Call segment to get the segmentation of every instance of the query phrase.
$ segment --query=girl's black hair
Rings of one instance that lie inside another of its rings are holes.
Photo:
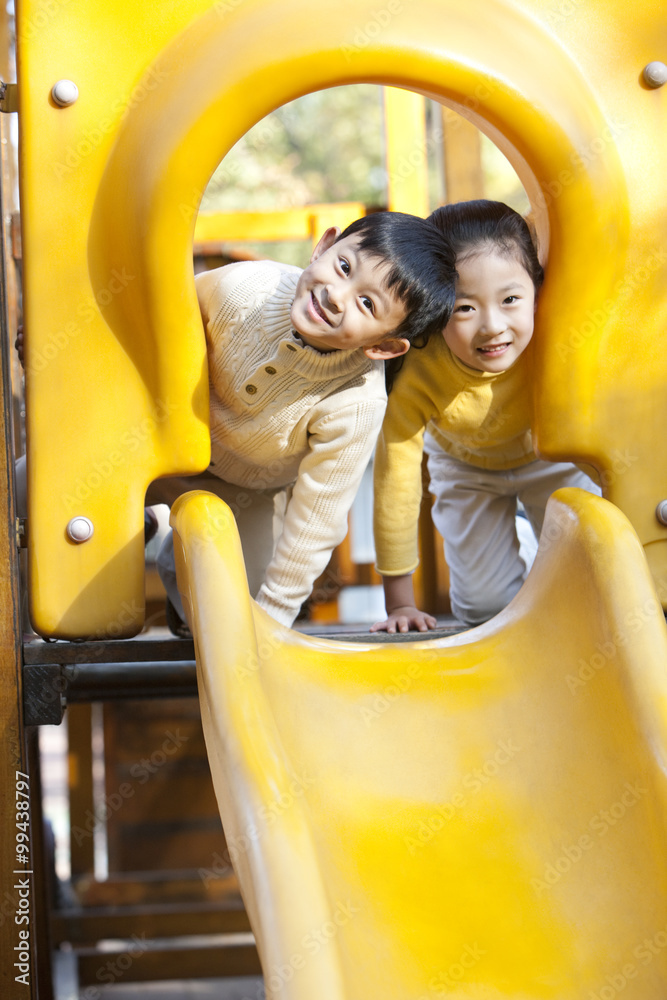
[[[531,277],[537,295],[544,278],[544,272],[538,257],[536,239],[527,222],[520,214],[503,203],[482,199],[443,205],[430,215],[427,221],[442,233],[454,253],[455,264],[485,250],[492,250],[517,259]],[[388,393],[405,358],[400,357],[387,362],[385,370]],[[424,347],[429,337],[422,337],[417,340],[411,349]]]
[[[451,317],[455,294],[455,258],[449,243],[438,230],[423,218],[399,212],[380,211],[372,213],[357,220],[345,229],[338,240],[354,235],[359,238],[359,251],[387,263],[389,267],[383,283],[406,305],[406,317],[391,335],[405,338],[412,342],[416,339],[427,339],[432,331],[442,329]]]
[[[544,273],[538,257],[536,239],[527,222],[520,214],[503,203],[481,199],[445,205],[435,210],[428,220],[443,234],[454,252],[456,263],[487,249],[492,249],[502,254],[517,258],[531,278],[537,294],[542,284]]]

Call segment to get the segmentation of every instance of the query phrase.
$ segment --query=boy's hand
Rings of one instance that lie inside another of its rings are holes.
[[[436,628],[437,623],[434,617],[421,611],[415,607],[409,605],[393,609],[385,621],[378,622],[370,627],[370,632],[385,631],[391,634],[398,632],[403,633],[413,630],[424,632]]]

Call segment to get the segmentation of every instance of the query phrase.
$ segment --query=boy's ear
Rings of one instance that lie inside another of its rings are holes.
[[[341,229],[338,227],[329,227],[320,239],[313,252],[310,261],[312,263],[323,253],[331,247],[341,234]]]
[[[406,338],[390,337],[377,344],[362,349],[367,357],[373,360],[379,360],[383,361],[404,355],[410,348],[410,343]]]

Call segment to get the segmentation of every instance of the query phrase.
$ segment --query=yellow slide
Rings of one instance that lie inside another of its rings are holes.
[[[400,643],[346,643],[307,637],[275,623],[249,597],[234,518],[223,502],[201,491],[184,495],[172,510],[180,583],[197,650],[200,698],[210,761],[228,842],[258,943],[269,997],[299,1000],[427,1000],[432,997],[529,1000],[663,1000],[667,993],[667,672],[667,629],[641,545],[625,516],[607,501],[577,490],[561,490],[550,501],[537,560],[522,591],[506,610],[488,624],[452,638]]]

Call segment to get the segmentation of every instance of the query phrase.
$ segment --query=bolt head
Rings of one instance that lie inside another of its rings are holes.
[[[646,65],[643,71],[643,78],[645,83],[650,87],[656,89],[667,83],[667,66],[664,62],[658,61],[653,61]]]
[[[94,527],[92,521],[87,517],[80,515],[72,518],[69,522],[66,529],[67,534],[71,541],[78,543],[84,542],[91,538],[94,531]]]
[[[72,105],[78,99],[79,93],[78,88],[74,82],[65,78],[56,82],[52,88],[51,93],[54,102],[60,107],[66,107]]]

